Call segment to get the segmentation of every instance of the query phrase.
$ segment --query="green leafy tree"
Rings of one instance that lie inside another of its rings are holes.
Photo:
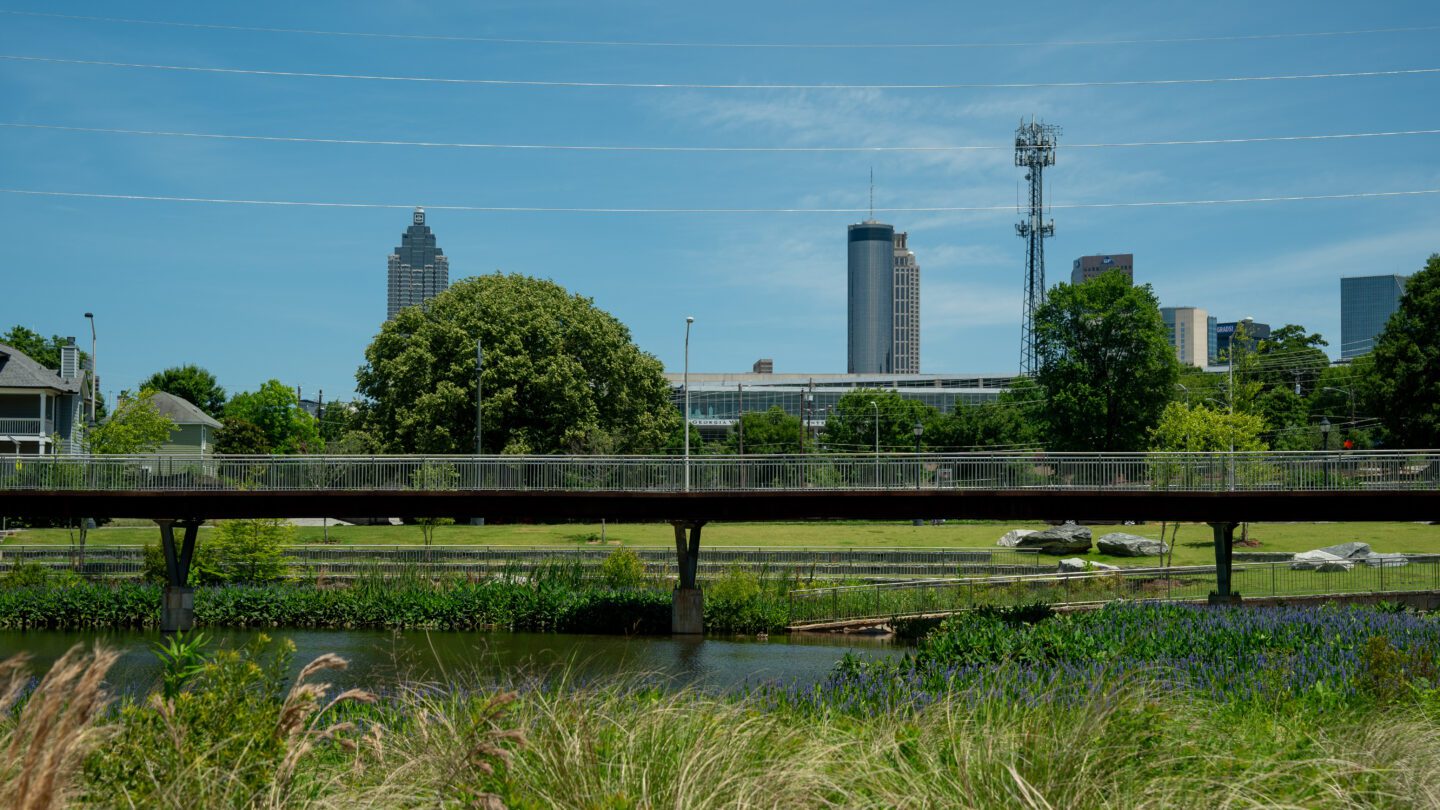
[[[300,407],[295,391],[277,380],[272,379],[263,384],[257,391],[236,393],[225,406],[224,413],[227,418],[235,418],[255,425],[264,434],[268,452],[287,454],[318,452],[322,447],[316,420]]]
[[[995,402],[959,407],[927,426],[924,438],[926,446],[937,449],[956,451],[1000,451],[1035,447],[1042,444],[1037,418],[1041,412],[1042,400],[1032,380],[1022,379],[1008,390],[1001,393]]]
[[[631,589],[641,587],[645,579],[645,563],[634,550],[627,548],[620,548],[609,554],[602,563],[600,570],[602,580],[607,587],[614,589]]]
[[[877,424],[880,452],[908,451],[914,448],[913,428],[918,421],[925,429],[924,439],[930,439],[933,427],[942,417],[936,409],[922,402],[902,397],[898,392],[878,389],[857,389],[842,396],[837,402],[835,409],[828,415],[822,437],[824,448],[837,452],[874,452]]]
[[[1308,400],[1309,422],[1314,425],[1324,418],[1338,427],[1337,445],[1349,440],[1354,449],[1370,449],[1378,438],[1375,420],[1371,417],[1376,385],[1373,354],[1365,354],[1353,359],[1348,364],[1326,367]]]
[[[217,418],[222,415],[226,402],[226,393],[210,371],[193,364],[168,368],[154,374],[141,383],[141,388],[162,391],[181,398],[195,405],[207,414]]]
[[[168,440],[174,428],[174,421],[159,412],[153,401],[153,392],[146,390],[135,398],[121,401],[112,415],[89,431],[86,437],[86,443],[91,453],[104,454],[137,454],[154,452]]]
[[[1049,449],[1067,451],[1132,451],[1146,448],[1150,431],[1173,396],[1180,369],[1150,285],[1132,286],[1121,273],[1111,272],[1079,285],[1058,284],[1035,315],[1035,336],[1039,365],[1035,380],[1044,398],[1045,439]]]
[[[634,345],[629,330],[611,315],[595,307],[591,299],[573,295],[555,283],[517,274],[493,274],[460,281],[422,307],[408,308],[387,322],[366,351],[366,364],[357,371],[358,391],[369,400],[364,412],[367,431],[383,439],[387,452],[468,453],[475,449],[477,341],[483,349],[483,450],[493,453],[652,452],[664,446],[682,418],[672,403],[660,362]]]
[[[1165,451],[1208,452],[1227,451],[1232,448],[1237,451],[1254,451],[1268,449],[1260,437],[1265,423],[1258,414],[1233,413],[1200,405],[1192,406],[1179,402],[1171,402],[1165,407],[1158,422],[1150,433],[1151,449]]]
[[[294,541],[294,527],[284,520],[270,519],[220,521],[204,540],[198,544],[191,578],[193,584],[262,583],[282,581],[285,575],[284,546]]]
[[[761,412],[745,412],[740,420],[744,433],[744,448],[746,454],[792,454],[801,452],[803,427],[801,418],[787,414],[784,409],[777,405]],[[738,452],[740,429],[737,425],[737,430],[727,437],[726,448],[728,452]]]
[[[1440,254],[1432,254],[1423,269],[1409,278],[1398,309],[1390,318],[1374,348],[1374,412],[1380,419],[1391,447],[1430,448],[1440,446]]]
[[[232,416],[226,416],[221,420],[222,426],[216,433],[215,453],[229,455],[250,455],[267,454],[271,452],[271,446],[265,432],[257,425],[244,419]]]

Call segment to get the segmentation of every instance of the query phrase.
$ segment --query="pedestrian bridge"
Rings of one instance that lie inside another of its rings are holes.
[[[1078,521],[1170,520],[1207,522],[1214,528],[1216,600],[1235,599],[1231,578],[1233,530],[1242,521],[1386,521],[1440,519],[1440,450],[1354,453],[1019,453],[748,456],[205,456],[0,456],[0,515],[77,520],[93,516],[150,518],[159,525],[168,576],[161,628],[186,629],[194,619],[188,573],[202,519],[307,517],[464,517],[540,521],[591,519],[669,521],[675,529],[678,577],[671,624],[676,633],[701,633],[703,600],[696,581],[701,529],[709,521],[964,518],[972,519]]]
[[[0,515],[59,518],[195,516],[199,517],[478,516],[502,519],[730,520],[940,518],[1086,520],[1399,520],[1440,518],[1440,450],[1350,453],[1023,453],[668,456],[0,456]]]

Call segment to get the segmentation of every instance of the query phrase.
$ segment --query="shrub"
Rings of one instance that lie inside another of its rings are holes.
[[[51,577],[51,573],[48,567],[36,562],[16,563],[7,574],[5,578],[5,585],[12,588],[40,587],[48,584]]]
[[[628,548],[619,548],[610,554],[603,562],[600,569],[602,580],[607,587],[614,589],[629,589],[644,585],[645,565],[636,552]]]
[[[288,522],[273,519],[220,521],[204,543],[197,543],[190,579],[192,584],[255,583],[277,582],[284,579],[285,567],[282,546],[293,540],[294,528]]]

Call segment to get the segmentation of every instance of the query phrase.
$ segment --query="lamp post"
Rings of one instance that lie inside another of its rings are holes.
[[[93,425],[96,421],[96,411],[98,389],[97,384],[96,341],[96,332],[93,312],[87,312],[83,315],[89,322],[92,334],[91,367],[90,371],[91,383],[91,396],[89,422]]]
[[[878,403],[874,400],[870,400],[869,403],[874,410],[874,453],[876,486],[878,487],[880,483],[879,435],[879,410]]]
[[[1182,383],[1177,382],[1174,384],[1185,392],[1185,402],[1188,407],[1190,400],[1190,392],[1187,386]]]
[[[481,392],[480,383],[480,371],[485,368],[485,349],[481,346],[479,337],[475,341],[475,455],[484,455],[484,447],[481,443],[481,439],[485,434],[485,423],[480,417]]]
[[[684,368],[683,375],[684,397],[684,417],[683,421],[684,437],[684,491],[689,492],[691,483],[690,458],[689,422],[690,414],[690,393],[688,383],[688,351],[690,330],[695,318],[691,316],[686,316],[686,323],[684,349]]]
[[[1323,439],[1323,449],[1326,454],[1324,457],[1324,478],[1325,486],[1328,490],[1330,482],[1330,468],[1328,452],[1329,446],[1329,435],[1331,428],[1331,424],[1327,418],[1322,416],[1319,426]]]

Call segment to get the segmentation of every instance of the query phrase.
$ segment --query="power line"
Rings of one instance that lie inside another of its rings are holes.
[[[674,214],[862,214],[870,210],[865,208],[687,208],[492,206],[426,204],[428,210],[489,213]],[[116,200],[267,206],[367,209],[414,209],[414,203],[358,203],[261,199],[218,198],[61,191],[9,188],[0,188],[0,193],[35,196]],[[1098,209],[1195,206],[1329,200],[1410,197],[1440,194],[1440,188],[1415,190],[1216,199],[1096,203],[1060,203],[1047,205],[1052,209]],[[1013,205],[994,206],[940,206],[873,209],[879,213],[935,213],[1012,211]]]
[[[1020,47],[1075,47],[1117,45],[1170,44],[1336,37],[1433,31],[1440,30],[1440,26],[1414,26],[1315,32],[1296,32],[1140,39],[1075,40],[1019,42],[885,43],[780,43],[553,39],[374,32],[236,25],[80,15],[28,11],[0,10],[0,14],[64,20],[209,30],[402,40],[436,41],[470,43],[563,46],[743,49],[977,49]]]
[[[68,132],[226,140],[317,144],[513,150],[548,150],[565,151],[709,153],[716,152],[754,153],[759,152],[796,153],[1000,151],[1014,149],[1013,144],[902,146],[805,146],[782,147],[627,145],[541,144],[428,141],[217,133],[163,130],[148,130],[90,127],[18,122],[0,122],[0,127]],[[1440,129],[1422,129],[1355,133],[1103,143],[1067,144],[1067,148],[1112,148],[1315,141],[1440,134]]]
[[[1227,77],[1079,81],[923,83],[907,84],[820,84],[786,83],[767,84],[648,82],[611,82],[564,80],[540,80],[407,76],[176,65],[75,59],[8,54],[0,54],[0,59],[23,62],[159,70],[181,72],[241,75],[465,85],[609,89],[767,90],[924,90],[1077,88],[1221,84],[1351,78],[1392,77],[1440,73],[1440,67],[1362,71]]]

